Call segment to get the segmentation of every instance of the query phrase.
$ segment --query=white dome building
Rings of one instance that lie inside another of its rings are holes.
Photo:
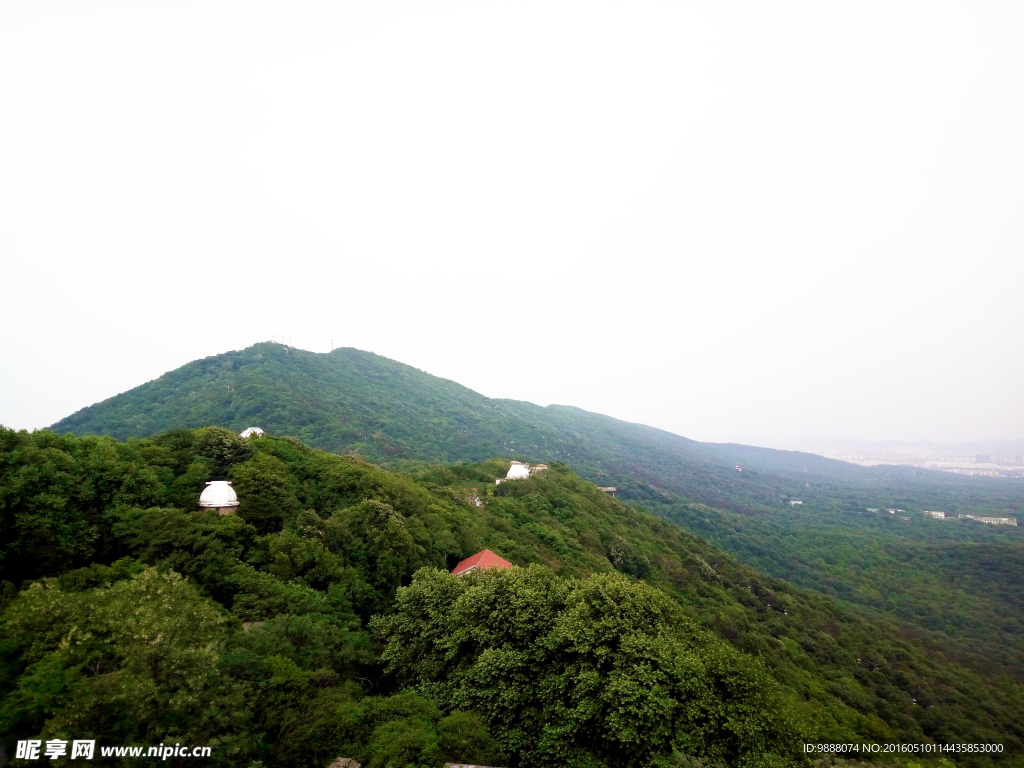
[[[265,434],[261,428],[257,427],[249,427],[240,433],[240,438],[261,437]]]
[[[529,464],[516,461],[512,461],[510,468],[508,471],[505,479],[524,479],[529,477],[530,473]]]
[[[525,479],[529,477],[534,473],[548,469],[548,465],[544,464],[539,464],[532,467],[526,462],[512,461],[505,478],[496,478],[496,485],[508,480],[519,479]]]
[[[231,481],[210,481],[200,496],[199,507],[209,509],[216,509],[220,515],[232,513],[239,504],[236,492],[231,486]]]

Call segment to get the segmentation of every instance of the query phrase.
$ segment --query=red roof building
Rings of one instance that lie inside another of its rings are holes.
[[[460,575],[474,570],[490,568],[511,568],[512,564],[489,550],[486,549],[461,561],[452,572],[455,575]]]

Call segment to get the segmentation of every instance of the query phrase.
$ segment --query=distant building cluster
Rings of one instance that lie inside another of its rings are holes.
[[[976,454],[974,461],[977,464],[993,464],[999,466],[1008,466],[1017,467],[1024,466],[1024,456],[1020,455],[1000,454]]]
[[[496,485],[508,480],[520,479],[524,479],[535,473],[548,469],[548,465],[544,464],[530,465],[524,462],[512,461],[505,478],[500,478],[496,479]]]
[[[980,516],[967,514],[959,514],[958,519],[964,519],[994,525],[1002,525],[1017,526],[1017,521],[1015,518],[1005,517]]]
[[[1017,526],[1017,519],[1009,517],[984,516],[968,514],[948,515],[944,511],[924,510],[923,513],[926,517],[943,520],[954,520],[952,519],[966,520],[993,525],[1000,525]]]
[[[909,446],[895,449],[846,449],[828,450],[821,453],[826,457],[864,466],[909,466],[971,476],[1010,477],[1024,477],[1024,453],[968,453],[965,446],[951,447],[951,452],[944,449],[937,451]]]

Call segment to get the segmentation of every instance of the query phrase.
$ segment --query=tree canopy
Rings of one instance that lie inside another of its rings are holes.
[[[554,767],[568,765],[635,768],[678,764],[680,754],[718,760],[737,766],[780,764],[798,738],[792,720],[784,715],[776,683],[763,667],[689,621],[676,603],[659,590],[611,572],[582,579],[559,579],[548,568],[534,566],[456,576],[437,570],[420,569],[409,587],[400,589],[395,611],[375,620],[375,629],[386,644],[382,658],[391,673],[449,707],[478,710],[501,745],[527,765]]]
[[[449,760],[488,764],[592,766],[642,760],[669,765],[799,762],[801,733],[823,741],[1002,742],[1003,754],[958,757],[964,765],[1013,764],[1024,742],[1022,687],[1010,676],[961,665],[893,619],[858,611],[747,567],[721,549],[669,522],[610,497],[559,463],[529,479],[493,485],[509,464],[499,459],[468,465],[419,467],[414,475],[387,471],[355,457],[328,454],[283,436],[244,441],[226,429],[209,427],[131,441],[0,430],[0,738],[9,755],[17,738],[97,738],[108,744],[178,742],[213,746],[212,765],[322,767],[341,754],[371,766],[438,765]],[[232,480],[240,496],[237,516],[197,509],[200,490],[209,479]],[[446,570],[485,547],[518,567],[456,580]]]

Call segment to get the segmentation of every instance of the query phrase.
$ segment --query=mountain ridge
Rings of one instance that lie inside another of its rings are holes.
[[[53,431],[107,435],[123,440],[160,434],[170,429],[220,425],[239,431],[254,424],[277,434],[292,434],[312,446],[337,453],[353,453],[374,462],[399,467],[404,462],[477,462],[495,456],[543,461],[565,461],[597,484],[622,486],[624,497],[643,502],[649,493],[647,485],[708,505],[742,512],[780,510],[794,497],[808,503],[832,501],[838,495],[830,484],[840,483],[860,489],[844,508],[851,512],[879,506],[914,508],[916,502],[952,512],[985,507],[994,491],[1014,511],[1024,506],[1024,487],[990,478],[983,489],[968,478],[906,467],[861,467],[813,454],[728,443],[703,443],[651,426],[623,421],[568,405],[541,406],[523,401],[489,398],[462,385],[373,353],[347,347],[320,354],[266,342],[194,361],[128,391],[82,409],[52,425]],[[910,484],[923,491],[910,500],[901,490]]]

